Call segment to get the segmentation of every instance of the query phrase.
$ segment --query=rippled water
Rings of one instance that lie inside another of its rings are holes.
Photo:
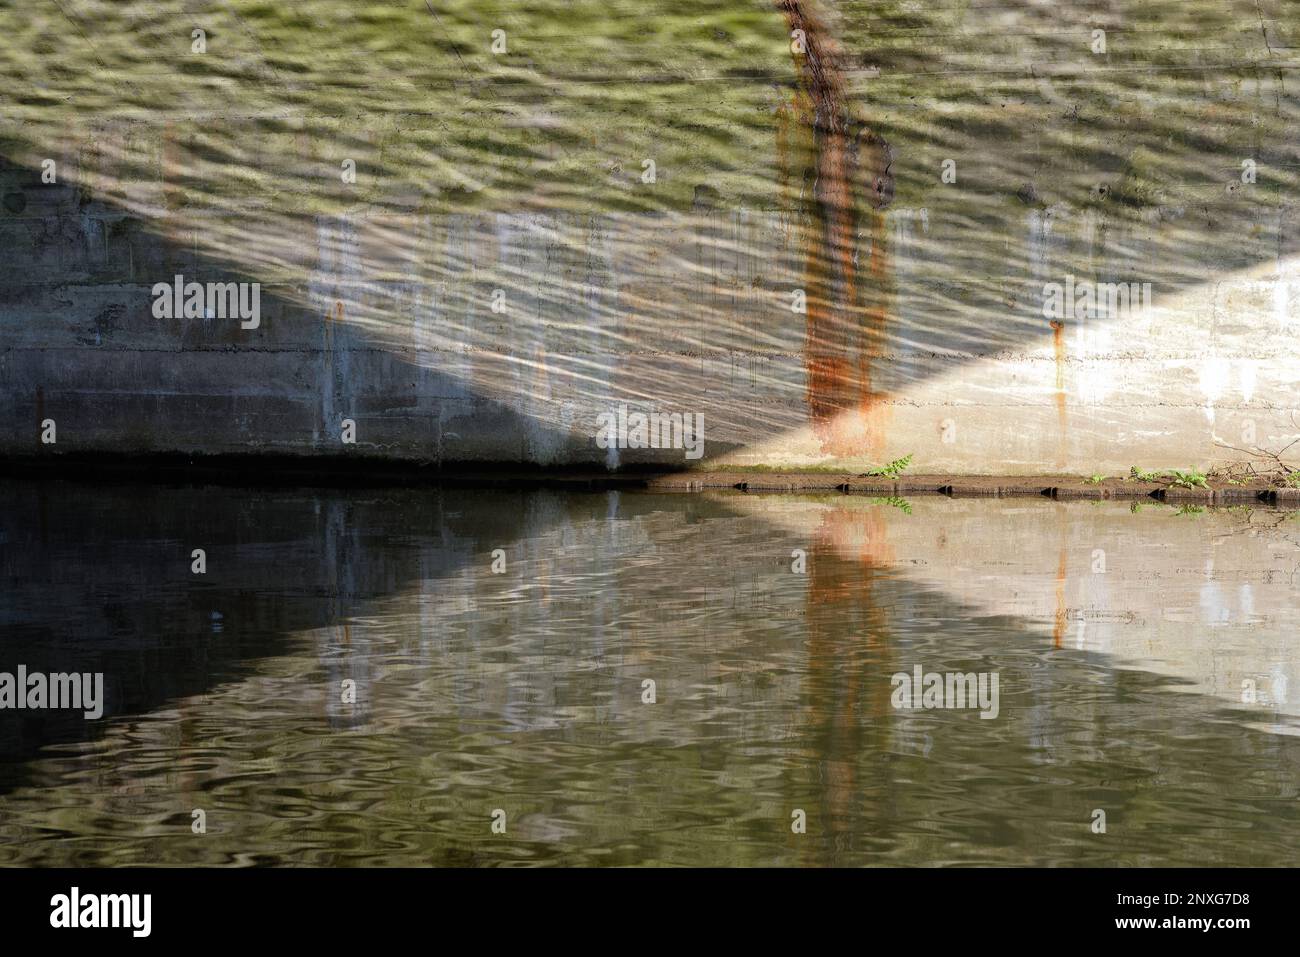
[[[461,864],[920,865],[971,863],[1076,865],[1293,864],[1298,852],[1295,613],[1300,602],[1300,522],[1284,511],[1189,511],[1154,505],[928,498],[892,502],[847,496],[676,495],[422,490],[336,491],[86,485],[0,482],[0,557],[5,583],[1,669],[104,671],[108,706],[100,722],[46,712],[0,711],[0,864]],[[923,670],[997,673],[1001,707],[992,721],[969,709],[904,711],[891,706],[891,674]],[[207,574],[191,574],[191,549],[206,550]],[[206,833],[192,833],[195,808],[206,813]],[[492,833],[494,810],[505,811],[505,834]]]

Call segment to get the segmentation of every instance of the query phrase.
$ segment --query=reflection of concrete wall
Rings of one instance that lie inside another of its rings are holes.
[[[1032,502],[922,498],[911,501],[912,514],[855,496],[812,499],[734,496],[727,501],[788,531],[798,530],[810,538],[828,537],[840,556],[873,563],[884,571],[940,591],[976,616],[1002,616],[1035,625],[1059,648],[1105,654],[1121,667],[1127,662],[1187,682],[1184,690],[1210,695],[1262,713],[1300,714],[1300,651],[1295,644],[1293,623],[1300,603],[1300,526],[1289,512],[1220,510],[1180,515],[1173,506],[1141,505],[1135,513],[1128,504]],[[1243,700],[1244,681],[1253,682],[1254,697]]]
[[[1297,853],[1294,811],[1300,739],[1281,734],[1295,703],[1228,710],[1237,677],[1274,666],[1294,676],[1294,653],[1286,648],[1296,536],[1260,512],[1176,517],[1164,508],[914,500],[912,514],[859,498],[443,492],[341,493],[165,489],[141,509],[138,491],[29,486],[8,491],[9,538],[0,554],[13,598],[4,608],[8,654],[36,644],[12,626],[20,618],[66,661],[94,653],[112,674],[133,673],[151,695],[98,724],[96,744],[34,750],[0,769],[0,863],[226,864],[270,858],[298,864],[507,862],[751,864],[1130,863],[1286,864]],[[995,670],[1002,675],[1000,719],[986,722],[967,712],[901,712],[890,707],[890,674],[918,663],[940,670]],[[194,533],[209,536],[212,581],[198,585],[170,560]],[[1111,815],[1111,837],[1098,842],[1087,828],[1092,807]],[[487,815],[500,806],[511,816],[508,841],[490,834]],[[336,704],[341,678],[358,680],[358,706]],[[793,807],[809,812],[807,840],[788,831]],[[1090,577],[1093,548],[1107,549],[1108,572]],[[190,833],[194,807],[207,809],[209,833]],[[219,635],[200,613],[214,606],[226,612]],[[641,702],[643,679],[658,681],[656,704]],[[491,573],[491,549],[506,551],[507,572]],[[794,548],[808,553],[805,573],[790,568]],[[69,620],[82,632],[56,641]]]
[[[289,651],[292,634],[318,629],[329,636],[330,652],[321,656],[329,686],[322,692],[327,712],[344,724],[365,718],[368,701],[363,692],[372,675],[368,657],[348,655],[357,607],[420,575],[435,582],[474,558],[470,538],[449,533],[435,549],[393,543],[377,557],[372,547],[376,540],[443,530],[444,507],[506,546],[522,525],[534,528],[547,517],[514,519],[515,498],[476,506],[472,494],[337,492],[332,495],[219,487],[177,488],[13,482],[0,485],[0,574],[5,575],[7,598],[0,610],[5,671],[24,663],[30,671],[104,673],[104,718],[85,722],[77,712],[6,710],[0,723],[0,763],[57,741],[76,740],[102,732],[112,720],[148,712],[229,681],[243,679],[265,659]],[[340,708],[340,682],[347,677],[358,683],[358,708]],[[206,573],[191,572],[191,553],[197,548],[205,550]]]
[[[39,453],[38,422],[56,420],[59,450],[341,453],[340,420],[357,421],[357,451],[406,459],[682,464],[681,452],[608,455],[594,446],[595,415],[620,403],[703,414],[709,459],[783,465],[875,463],[913,452],[918,469],[987,472],[1185,467],[1233,457],[1218,444],[1282,447],[1295,432],[1300,286],[1293,2],[1268,0],[1237,13],[1212,0],[1163,4],[1114,1],[1083,14],[1035,4],[1006,11],[994,29],[982,9],[823,5],[840,46],[848,110],[892,143],[897,194],[885,211],[858,210],[856,301],[837,310],[791,311],[791,293],[827,294],[808,262],[827,256],[809,223],[810,156],[780,14],[744,20],[719,50],[673,49],[672,62],[704,76],[684,103],[680,84],[602,83],[594,92],[566,74],[583,57],[535,48],[526,63],[461,54],[460,72],[515,70],[494,92],[429,83],[428,103],[376,94],[446,50],[395,21],[388,63],[346,60],[356,75],[334,72],[346,48],[313,60],[308,106],[257,43],[240,41],[238,61],[162,58],[142,74],[119,41],[132,24],[104,21],[97,61],[43,33],[13,32],[43,50],[31,103],[23,98],[0,173],[0,233],[8,254],[0,270],[0,451]],[[242,332],[234,320],[154,320],[149,287],[176,275],[263,283],[262,327]],[[1066,279],[1151,283],[1154,306],[1143,314],[1050,322],[1041,313],[1043,285]],[[116,68],[133,93],[115,99],[63,93]],[[266,42],[284,56],[337,42],[341,31]],[[206,62],[234,72],[233,95],[192,82]],[[612,72],[658,40],[601,48]],[[336,156],[356,157],[361,180],[351,192],[339,183]],[[222,29],[249,39],[268,27],[222,14]],[[830,349],[832,374],[815,375],[808,344]],[[478,30],[473,14],[452,3],[448,29]],[[60,161],[61,185],[39,182],[43,157]],[[599,21],[565,33],[569,44],[603,35]],[[657,157],[659,182],[640,183],[640,157]],[[1096,26],[1107,28],[1107,54],[1089,50]],[[1245,159],[1258,163],[1256,183],[1239,182]],[[957,182],[940,182],[943,160],[956,162]],[[472,174],[482,187],[464,193],[451,187]]]

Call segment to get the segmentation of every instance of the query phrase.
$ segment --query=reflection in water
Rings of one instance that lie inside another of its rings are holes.
[[[909,508],[848,496],[578,494],[434,490],[284,491],[0,483],[0,564],[7,583],[1,668],[104,670],[109,701],[102,722],[0,711],[0,864],[470,864],[925,865],[959,863],[1094,865],[1290,864],[1298,851],[1296,702],[1289,701],[1300,528],[1287,513],[1232,511],[1181,517],[1168,508],[1082,503],[916,499]],[[891,708],[891,674],[923,669],[1000,674],[1001,714]],[[206,548],[207,575],[190,574],[190,550]],[[1107,834],[1091,833],[1093,809],[1106,810]],[[207,834],[191,833],[192,810],[206,811]],[[507,834],[490,832],[495,808],[507,812]],[[807,812],[807,834],[791,833],[793,810]],[[504,550],[506,571],[492,573],[492,550]],[[807,552],[806,572],[793,571],[795,549]],[[645,679],[655,681],[655,703],[643,703]]]

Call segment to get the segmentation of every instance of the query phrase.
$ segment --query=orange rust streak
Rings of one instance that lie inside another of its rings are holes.
[[[881,342],[888,317],[878,290],[888,275],[883,215],[873,211],[870,273],[878,295],[866,311],[858,303],[857,262],[857,149],[852,139],[835,46],[822,22],[797,0],[778,0],[792,33],[801,31],[804,53],[794,53],[803,96],[793,103],[812,135],[814,187],[806,270],[807,297],[806,364],[808,405],[811,422],[824,452],[838,456],[873,454],[883,446],[883,394],[872,387],[872,361],[882,354]],[[782,127],[777,143],[784,162],[789,131]],[[873,150],[883,142],[873,139]]]
[[[1063,639],[1066,628],[1067,616],[1065,593],[1067,574],[1067,557],[1066,550],[1063,545],[1060,550],[1056,578],[1056,608],[1053,632],[1053,640],[1054,648],[1060,649],[1063,644]]]
[[[889,643],[888,612],[876,601],[875,588],[884,568],[895,560],[894,550],[887,540],[887,524],[880,510],[833,509],[825,514],[812,540],[809,557],[809,585],[806,597],[808,680],[810,689],[830,693],[834,707],[813,712],[810,722],[826,741],[820,755],[825,767],[825,817],[830,827],[849,818],[860,790],[856,786],[856,762],[864,734],[876,734],[885,722],[864,720],[864,714],[880,719],[890,712],[888,684],[869,680],[872,657],[855,647],[860,640],[871,647]],[[844,622],[856,623],[853,631],[845,631]],[[808,844],[808,856],[817,852]]]
[[[1066,456],[1065,445],[1067,437],[1068,421],[1065,385],[1065,370],[1066,354],[1064,336],[1064,322],[1053,320],[1050,324],[1053,330],[1056,378],[1056,386],[1055,401],[1058,419],[1058,441],[1056,466],[1063,469],[1066,464]]]

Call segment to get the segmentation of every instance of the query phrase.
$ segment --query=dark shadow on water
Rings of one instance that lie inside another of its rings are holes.
[[[31,672],[104,672],[106,708],[98,721],[83,720],[79,712],[6,711],[0,727],[0,758],[8,768],[6,788],[21,779],[21,764],[45,747],[90,739],[113,719],[129,719],[255,673],[259,659],[300,651],[293,637],[306,630],[342,625],[371,601],[408,586],[414,579],[447,577],[476,562],[488,568],[491,549],[478,554],[480,542],[508,549],[526,529],[537,535],[563,515],[537,511],[527,493],[441,491],[389,492],[379,489],[328,492],[206,485],[95,484],[7,481],[0,483],[0,567],[7,582],[0,669],[13,673],[21,663]],[[205,573],[193,573],[193,549],[204,550]]]

